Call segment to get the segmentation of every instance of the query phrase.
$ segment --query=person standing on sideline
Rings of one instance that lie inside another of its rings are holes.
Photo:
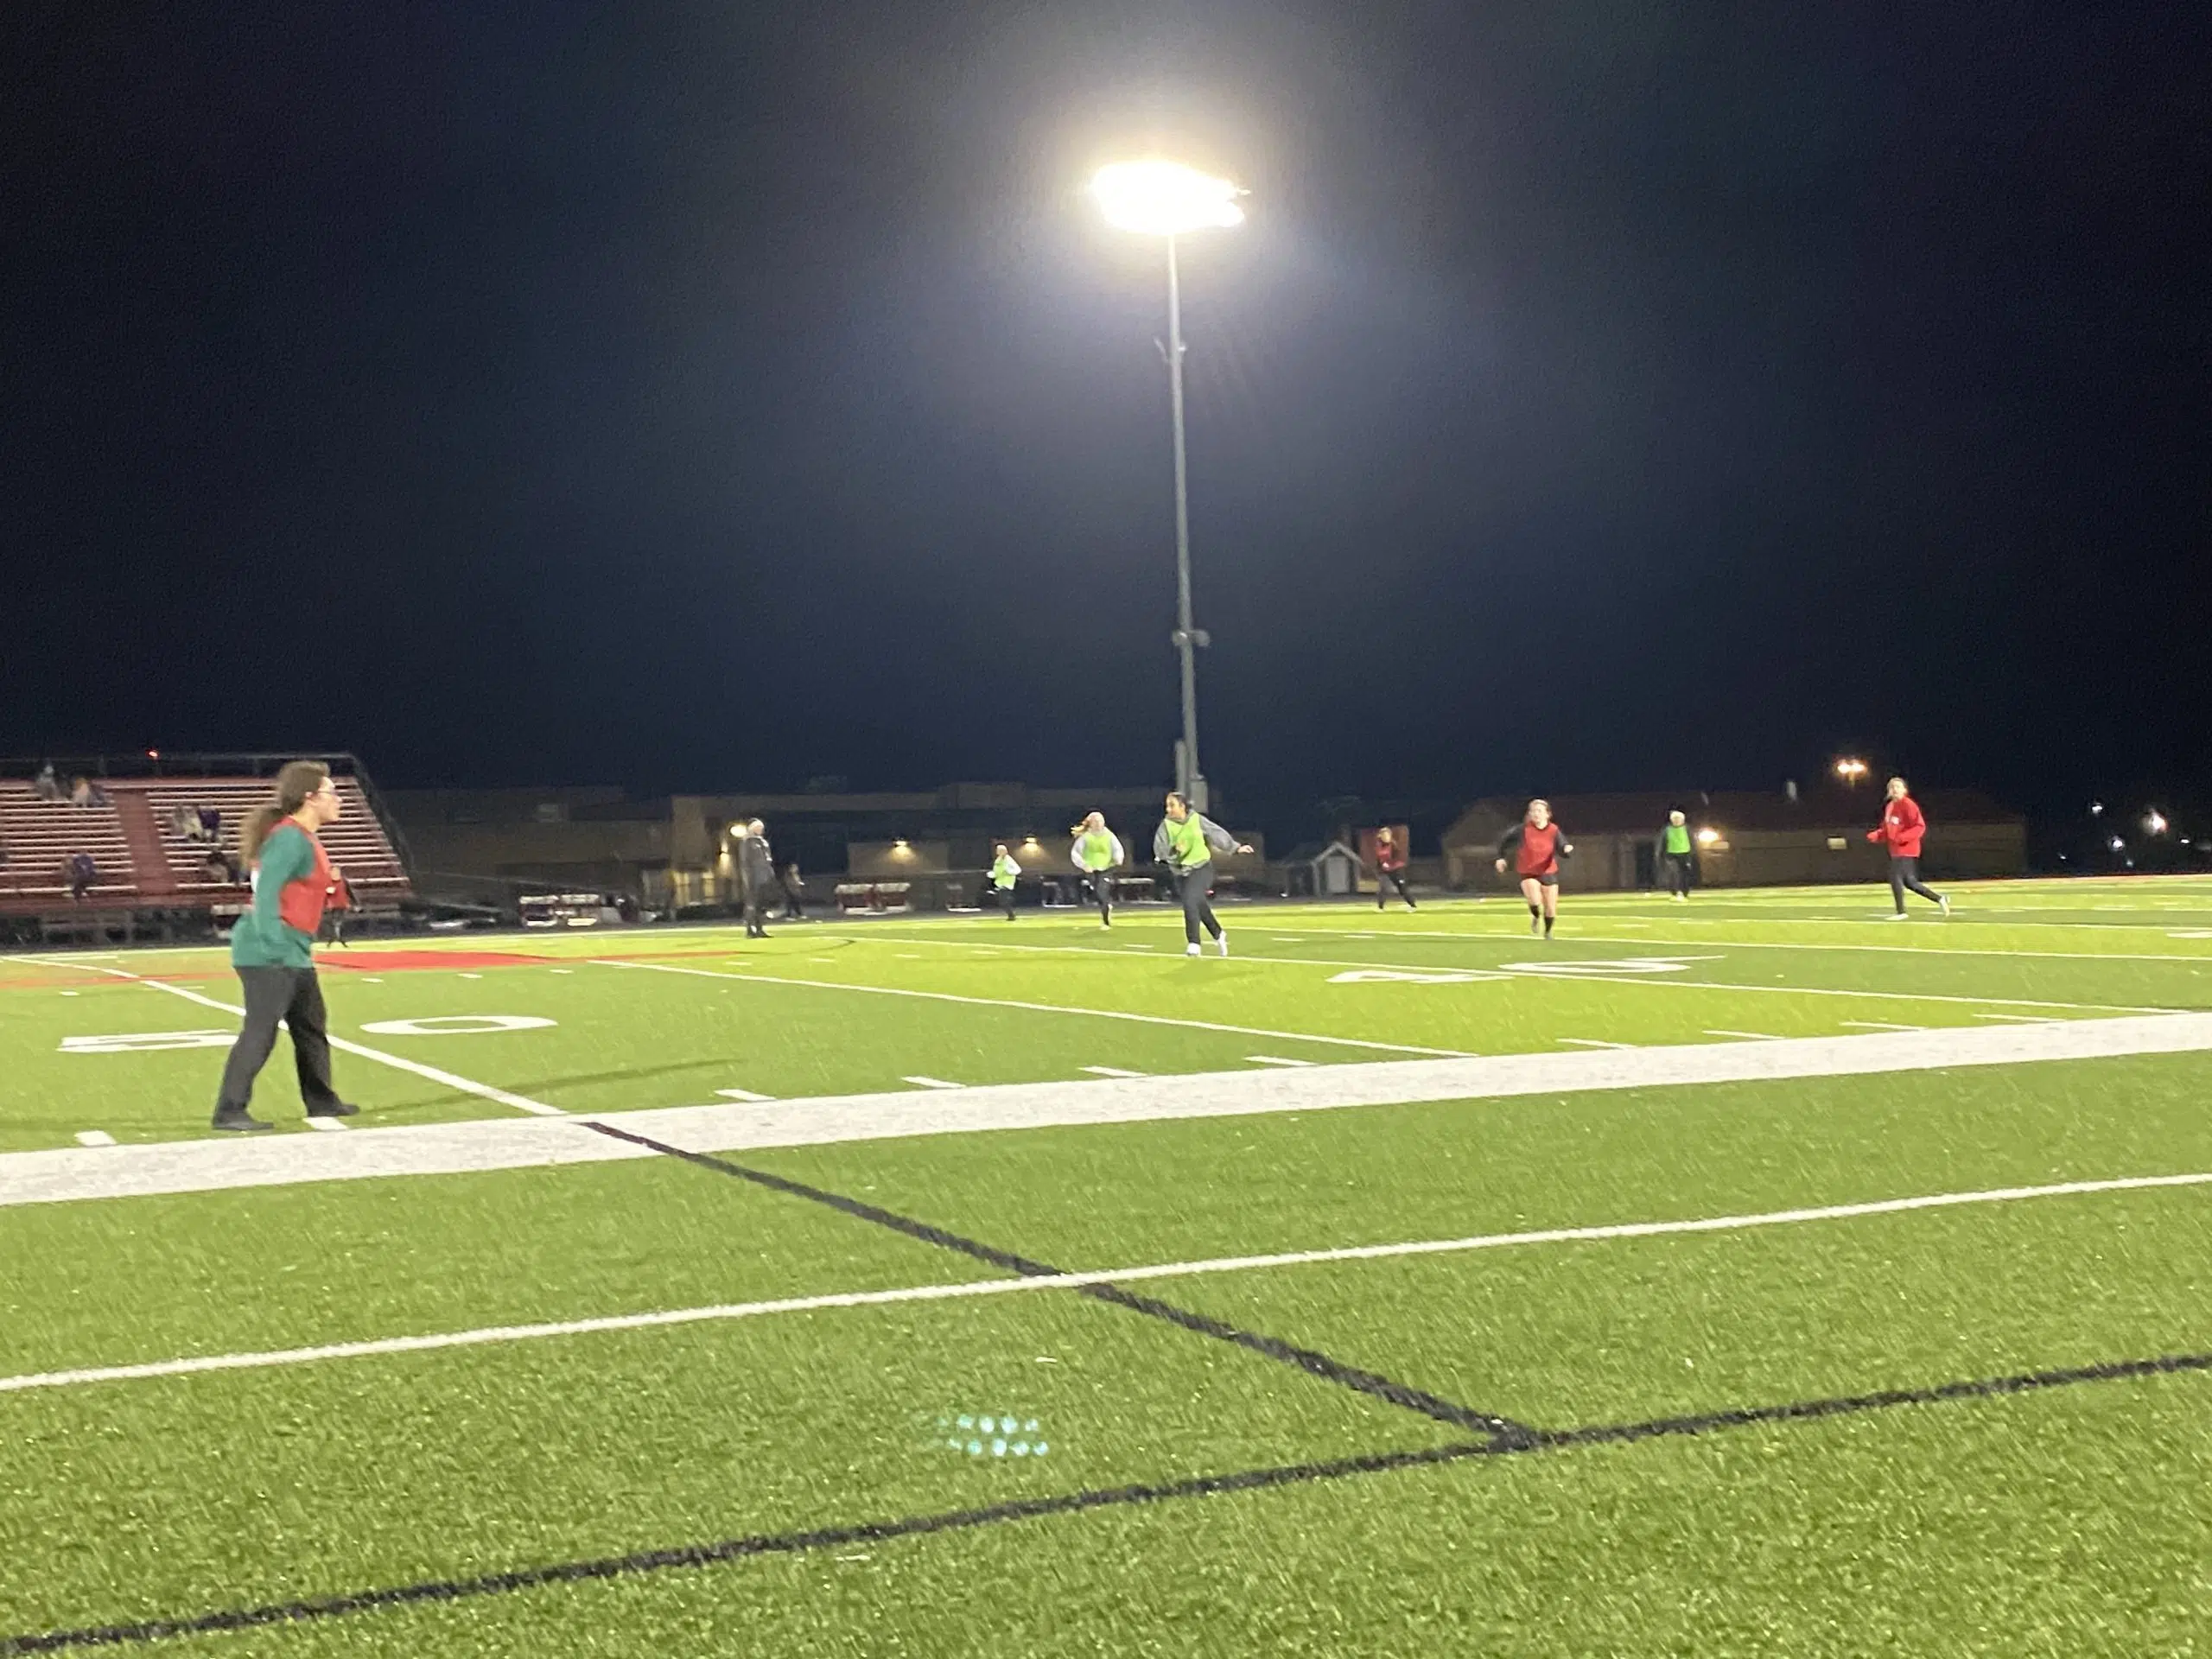
[[[1167,864],[1176,877],[1184,912],[1187,957],[1201,955],[1200,930],[1211,936],[1221,957],[1230,954],[1226,934],[1211,906],[1209,893],[1214,874],[1211,860],[1215,852],[1250,854],[1251,846],[1239,842],[1213,821],[1193,810],[1180,792],[1171,792],[1166,797],[1165,816],[1154,836],[1154,857]]]
[[[785,899],[783,919],[792,921],[804,920],[804,884],[799,865],[795,860],[785,865],[781,880]]]
[[[765,916],[771,890],[777,883],[772,849],[762,821],[755,817],[744,824],[744,833],[738,844],[741,884],[748,938],[766,938]]]
[[[1895,909],[1889,921],[1906,919],[1905,893],[1910,891],[1937,905],[1943,914],[1950,914],[1950,901],[1920,881],[1917,866],[1926,827],[1925,817],[1910,795],[1906,779],[1894,776],[1888,780],[1886,805],[1882,823],[1868,834],[1867,840],[1886,845],[1889,854],[1889,874]]]
[[[1556,918],[1560,859],[1572,855],[1573,845],[1565,839],[1562,828],[1551,819],[1549,804],[1540,798],[1530,802],[1523,822],[1508,831],[1500,842],[1495,867],[1502,874],[1511,860],[1531,916],[1531,931],[1550,938]]]
[[[1012,856],[1005,842],[995,843],[995,858],[989,872],[989,882],[1008,922],[1014,920],[1014,901],[1015,883],[1021,872],[1020,867]]]
[[[1692,843],[1684,813],[1679,810],[1671,810],[1660,838],[1660,854],[1665,883],[1671,898],[1678,902],[1688,902],[1693,863]]]
[[[1090,881],[1099,910],[1102,926],[1110,926],[1112,871],[1125,861],[1124,847],[1105,825],[1102,814],[1094,810],[1072,832],[1071,862]]]
[[[1405,849],[1398,843],[1391,826],[1384,825],[1376,830],[1375,846],[1377,876],[1376,889],[1378,911],[1385,909],[1388,887],[1394,884],[1409,910],[1417,908],[1402,874],[1408,861]]]
[[[251,869],[252,903],[232,926],[231,959],[244,989],[245,1025],[226,1065],[211,1127],[220,1131],[262,1131],[274,1127],[249,1113],[253,1083],[272,1051],[280,1019],[289,1031],[302,1096],[309,1117],[346,1117],[359,1110],[339,1097],[332,1084],[325,1007],[312,958],[312,946],[338,878],[317,836],[320,829],[340,819],[343,807],[326,765],[302,760],[286,764],[276,776],[274,798],[251,810],[240,828],[239,860]]]

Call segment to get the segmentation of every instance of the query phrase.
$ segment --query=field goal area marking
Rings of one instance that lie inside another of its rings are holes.
[[[928,1284],[876,1291],[838,1293],[254,1351],[187,1357],[152,1362],[0,1376],[0,1393],[285,1366],[838,1309],[917,1303],[1340,1263],[1465,1254],[1488,1249],[1727,1232],[2059,1198],[2212,1185],[2212,1172],[2096,1179],[1945,1193],[1698,1218],[1599,1224],[1139,1265],[1117,1268]]]
[[[531,1115],[551,1117],[567,1116],[561,1109],[331,1034],[327,1039],[332,1048],[421,1077],[429,1081]],[[56,961],[54,964],[139,984],[243,1019],[245,1009],[181,987],[119,969],[96,964]]]

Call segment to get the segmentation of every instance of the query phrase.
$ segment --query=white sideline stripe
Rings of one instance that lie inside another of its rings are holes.
[[[2032,1017],[2001,1014],[1979,1013],[1973,1017],[1986,1020],[2029,1024],[2046,1023]]]
[[[1251,1055],[1245,1057],[1249,1062],[1267,1066],[1299,1068],[1313,1066],[1315,1063],[1306,1060],[1266,1055]]]
[[[1132,1078],[1146,1077],[1149,1074],[1138,1071],[1104,1065],[1088,1065],[1078,1068],[1085,1072],[1105,1077]]]
[[[1587,1048],[1610,1050],[1625,1050],[1637,1046],[1599,1039],[1592,1039],[1575,1038],[1561,1038],[1557,1039],[1560,1044]]]
[[[1446,972],[1467,976],[1467,983],[1508,980],[1514,976],[1493,969],[1382,962],[1369,959],[1294,957],[1242,952],[1235,959],[1279,965],[1325,966],[1433,974]],[[1107,956],[1112,953],[1094,946],[1020,944],[1008,943],[1002,947],[1005,950],[1048,954],[1077,954]],[[957,938],[901,938],[896,942],[933,944],[949,949],[980,952],[988,948]],[[1120,949],[1149,950],[1158,947],[1153,944],[1124,944]],[[1420,1051],[1446,1053],[1452,1051]],[[1372,936],[1341,936],[1352,938]]]
[[[1872,1030],[1892,1031],[1910,1031],[1927,1029],[1923,1027],[1895,1022],[1847,1020],[1839,1022],[1841,1026]]]
[[[992,1085],[921,1094],[911,1090],[756,1104],[723,1103],[594,1115],[594,1118],[691,1151],[718,1152],[900,1138],[1652,1088],[1900,1072],[2212,1051],[2212,1013],[2020,1025],[1978,1025],[1862,1035],[1390,1061],[1113,1079]],[[226,1141],[214,1137],[95,1149],[70,1147],[0,1154],[0,1205],[232,1189],[334,1180],[525,1168],[655,1157],[652,1150],[588,1130],[585,1119],[504,1118]]]
[[[77,1132],[74,1138],[79,1145],[89,1147],[111,1147],[117,1144],[113,1136],[106,1132],[96,1130]]]
[[[769,983],[818,990],[914,998],[960,1004],[1108,1019],[1391,1052],[1466,1058],[1461,1052],[1363,1039],[1259,1028],[1126,1011],[1050,1004],[899,988],[747,974],[741,976],[713,970],[645,962],[596,959],[607,967],[736,980],[747,983]]]
[[[728,1088],[712,1090],[716,1096],[733,1100],[749,1103],[762,1103],[772,1101],[775,1096],[739,1088]]]
[[[565,1116],[562,1109],[417,1062],[331,1035],[327,1038],[330,1047],[416,1075],[442,1085],[533,1115],[550,1116]],[[81,969],[138,983],[243,1019],[245,1009],[180,987],[114,969],[86,964]],[[78,967],[77,963],[63,963],[60,966]]]
[[[904,1076],[901,1080],[924,1089],[946,1090],[963,1089],[965,1085],[957,1083],[920,1075]]]
[[[347,1126],[339,1119],[324,1116],[310,1116],[306,1119],[308,1129],[322,1132],[344,1132]]]
[[[2035,1199],[2212,1185],[2212,1172],[2088,1180],[1947,1193],[1701,1218],[1592,1225],[1190,1261],[1082,1272],[922,1285],[869,1292],[840,1293],[265,1351],[200,1356],[129,1364],[0,1376],[0,1393],[290,1365],[845,1308],[925,1302],[1316,1265],[1468,1253],[1493,1249],[1732,1231]]]
[[[1704,1035],[1759,1041],[1779,1041],[1786,1039],[1770,1033],[1762,1033],[1742,1031],[1713,1028],[1704,1031]]]

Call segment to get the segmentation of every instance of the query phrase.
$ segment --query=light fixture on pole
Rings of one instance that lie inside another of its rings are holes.
[[[1169,337],[1164,350],[1169,372],[1173,446],[1178,589],[1177,626],[1172,636],[1180,661],[1183,731],[1177,754],[1177,789],[1201,812],[1208,808],[1207,790],[1198,753],[1194,650],[1210,645],[1210,635],[1193,626],[1189,548],[1184,395],[1178,238],[1199,230],[1231,228],[1244,220],[1236,185],[1174,162],[1153,160],[1112,164],[1098,170],[1090,188],[1109,225],[1120,229],[1166,238]]]

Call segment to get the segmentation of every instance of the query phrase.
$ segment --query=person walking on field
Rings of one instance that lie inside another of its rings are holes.
[[[1006,843],[995,843],[995,858],[989,872],[989,882],[995,898],[1003,909],[1006,918],[1010,922],[1014,919],[1014,899],[1015,883],[1021,872],[1020,865],[1012,857]]]
[[[1677,902],[1688,902],[1693,865],[1692,843],[1684,813],[1679,810],[1669,811],[1668,822],[1661,834],[1660,852],[1665,884],[1671,898]]]
[[[1391,827],[1385,825],[1376,830],[1375,847],[1377,874],[1376,889],[1378,911],[1385,909],[1388,887],[1393,884],[1410,911],[1417,907],[1408,888],[1403,874],[1408,861],[1406,850],[1397,841]]]
[[[1102,814],[1095,810],[1075,829],[1071,856],[1075,868],[1088,878],[1099,909],[1102,926],[1110,926],[1112,871],[1125,861],[1125,850],[1116,836],[1106,828]]]
[[[1166,797],[1165,815],[1154,835],[1154,857],[1166,864],[1176,877],[1184,912],[1187,957],[1201,955],[1201,930],[1212,938],[1222,957],[1230,954],[1226,934],[1210,905],[1210,891],[1214,874],[1211,858],[1215,852],[1249,854],[1252,850],[1206,817],[1192,810],[1180,792],[1171,792]]]
[[[1531,915],[1531,932],[1550,938],[1556,920],[1560,861],[1573,852],[1560,825],[1551,819],[1548,802],[1538,798],[1529,802],[1524,821],[1508,831],[1499,846],[1495,868],[1503,874],[1511,861]]]
[[[740,874],[747,938],[767,938],[764,918],[771,891],[778,886],[772,850],[762,821],[756,818],[747,822],[738,844]]]
[[[272,1051],[280,1019],[290,1033],[301,1094],[309,1117],[346,1117],[359,1109],[339,1096],[332,1084],[326,1010],[312,958],[312,946],[339,878],[318,838],[319,830],[341,817],[340,799],[323,763],[305,760],[289,763],[276,775],[275,798],[249,812],[240,830],[239,858],[251,869],[252,906],[233,925],[230,950],[245,1002],[244,1026],[225,1066],[212,1127],[221,1131],[264,1131],[274,1127],[249,1111],[253,1083]]]
[[[1868,833],[1867,840],[1886,845],[1889,855],[1889,874],[1895,909],[1888,921],[1906,919],[1905,893],[1910,891],[1932,902],[1948,917],[1952,908],[1948,899],[1923,884],[1918,875],[1918,860],[1926,828],[1925,817],[1910,795],[1906,779],[1894,776],[1887,781],[1887,798],[1882,823]]]

